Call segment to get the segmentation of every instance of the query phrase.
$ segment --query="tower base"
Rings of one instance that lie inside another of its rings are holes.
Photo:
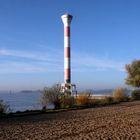
[[[77,85],[68,83],[64,83],[62,84],[61,85],[61,90],[64,95],[77,96],[77,93],[76,86]]]

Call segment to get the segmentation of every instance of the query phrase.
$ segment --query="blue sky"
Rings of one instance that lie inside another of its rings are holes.
[[[140,1],[138,0],[82,0],[80,1],[70,0],[13,0],[0,0],[0,90],[9,90],[32,89],[40,89],[58,82],[63,82],[63,24],[60,17],[67,12],[73,15],[73,19],[71,25],[71,31],[72,75],[72,82],[78,85],[78,89],[95,89],[114,88],[120,86],[125,86],[125,79],[127,75],[124,68],[125,64],[129,64],[132,60],[140,58],[139,47],[140,49],[140,7],[139,9]]]

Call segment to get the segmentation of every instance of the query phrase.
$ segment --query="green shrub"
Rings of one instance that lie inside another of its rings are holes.
[[[68,96],[64,95],[60,97],[62,98],[60,100],[61,104],[61,108],[69,108],[74,106],[75,105],[75,101],[74,97],[70,96],[66,95]]]
[[[94,99],[90,98],[89,101],[88,107],[89,106],[90,107],[94,107],[99,105],[100,101],[100,99]]]
[[[140,100],[140,89],[136,90],[135,89],[132,93],[132,98],[135,100]]]
[[[10,112],[10,108],[9,105],[2,100],[0,100],[0,114],[2,114]]]
[[[51,87],[48,87],[44,88],[43,93],[41,97],[41,101],[43,108],[43,109],[47,108],[47,105],[51,103],[52,104],[54,104],[55,108],[56,109],[60,108],[61,101],[60,100],[62,93],[61,92],[61,88],[60,84],[56,84]]]
[[[129,97],[129,101],[132,102],[130,101],[134,101],[134,99],[131,95],[131,97]]]
[[[100,99],[100,103],[98,104],[105,105],[112,104],[113,102],[113,97],[108,96],[104,96]]]
[[[129,99],[127,92],[127,90],[123,88],[118,88],[114,90],[113,94],[113,98],[115,102],[117,102],[128,101]]]

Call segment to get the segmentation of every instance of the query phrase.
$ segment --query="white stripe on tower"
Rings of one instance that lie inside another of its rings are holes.
[[[66,15],[62,15],[61,17],[64,24],[64,82],[67,83],[71,83],[71,72],[70,57],[70,25],[72,18],[72,16],[68,14],[64,14]]]

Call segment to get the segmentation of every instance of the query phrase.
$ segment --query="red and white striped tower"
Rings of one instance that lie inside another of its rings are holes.
[[[61,85],[61,89],[64,94],[75,95],[77,95],[76,85],[75,84],[71,84],[71,63],[70,59],[71,61],[70,50],[70,24],[72,19],[72,15],[66,14],[65,14],[61,16],[64,26],[64,84]]]
[[[68,14],[65,14],[61,16],[64,26],[64,83],[66,84],[70,84],[71,82],[71,71],[70,56],[71,58],[70,53],[70,25],[72,18],[72,16]]]

